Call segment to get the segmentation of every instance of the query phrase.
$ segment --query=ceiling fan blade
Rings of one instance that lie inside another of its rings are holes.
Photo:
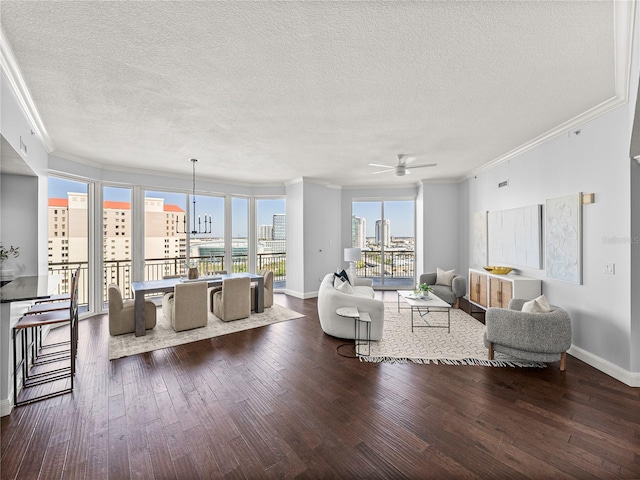
[[[374,172],[371,173],[373,174],[378,174],[382,173],[391,172],[395,170],[395,168],[389,168],[387,169]]]
[[[402,164],[407,165],[416,160],[416,158],[415,156],[405,155],[401,158],[401,163],[404,163]]]
[[[394,166],[380,164],[370,163],[367,165],[371,166],[383,168],[394,168]]]
[[[430,163],[432,164],[428,164],[412,165],[411,168],[413,169],[417,168],[432,167],[437,166],[437,163]]]

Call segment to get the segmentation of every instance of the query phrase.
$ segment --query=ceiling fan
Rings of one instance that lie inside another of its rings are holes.
[[[397,154],[398,164],[394,166],[371,163],[369,163],[369,166],[384,168],[384,170],[375,171],[373,174],[377,174],[389,172],[394,172],[394,175],[399,177],[412,172],[406,167],[417,158],[406,154]],[[410,169],[429,167],[437,166],[437,163],[431,163],[429,164],[422,164],[412,165]]]

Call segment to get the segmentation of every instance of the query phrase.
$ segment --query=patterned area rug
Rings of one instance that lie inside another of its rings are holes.
[[[146,336],[136,337],[134,333],[109,337],[109,359],[113,360],[119,358],[183,344],[236,332],[264,326],[271,324],[304,317],[304,315],[275,304],[271,307],[265,309],[263,313],[252,313],[249,318],[228,322],[224,322],[209,312],[208,323],[206,327],[180,332],[175,332],[166,318],[162,313],[162,308],[157,309],[157,323],[155,328],[147,332]]]
[[[483,342],[484,325],[460,309],[451,309],[451,332],[447,332],[447,312],[431,312],[423,319],[414,311],[414,331],[411,333],[411,313],[409,309],[399,311],[397,302],[386,302],[385,307],[385,320],[383,338],[378,342],[371,342],[371,351],[369,356],[360,356],[361,361],[372,362],[405,363],[410,362],[423,364],[430,363],[441,363],[455,365],[477,365],[507,367],[547,367],[544,363],[515,359],[496,352],[494,360],[487,360],[488,351]],[[416,325],[426,325],[425,321],[432,325],[440,325],[446,328],[434,328],[416,327]],[[358,348],[361,354],[368,353],[366,345]]]

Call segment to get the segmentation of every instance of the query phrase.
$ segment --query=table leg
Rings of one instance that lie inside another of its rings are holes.
[[[146,336],[145,300],[144,293],[140,292],[135,292],[134,297],[134,309],[135,331],[135,336]]]
[[[256,304],[256,313],[262,313],[264,310],[264,277],[260,277],[257,281],[257,287],[255,288]]]

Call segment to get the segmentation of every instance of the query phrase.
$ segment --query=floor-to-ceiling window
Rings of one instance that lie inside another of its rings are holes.
[[[186,231],[190,228],[185,221],[187,205],[187,195],[183,193],[176,193],[146,190],[145,195],[144,216],[145,220],[144,227],[144,280],[151,280],[158,279],[168,276],[185,274],[186,270],[185,263],[186,259],[187,239]]]
[[[257,198],[256,203],[256,220],[257,224],[256,233],[256,272],[267,268],[274,273],[274,288],[281,289],[286,288],[286,200],[282,198]]]
[[[198,266],[200,273],[204,275],[226,270],[225,259],[225,244],[224,233],[225,219],[224,215],[225,207],[225,197],[216,196],[196,195],[196,215],[193,214],[193,202],[191,206],[191,213],[192,221],[189,231],[198,233],[191,234],[189,243],[190,257]]]
[[[52,176],[48,177],[48,264],[50,273],[62,275],[62,280],[59,287],[60,293],[68,293],[71,285],[71,274],[80,266],[79,295],[79,303],[83,309],[93,309],[89,302],[89,202],[89,183]]]
[[[351,221],[352,245],[361,249],[361,257],[357,263],[356,276],[371,278],[374,282],[374,286],[384,288],[408,287],[414,285],[415,273],[414,265],[415,255],[415,200],[367,200],[367,201],[352,201],[352,217]]]
[[[103,241],[103,283],[102,300],[105,304],[108,300],[108,284],[116,283],[126,296],[131,289],[132,273],[132,231],[131,188],[104,186],[103,191],[102,225]]]

